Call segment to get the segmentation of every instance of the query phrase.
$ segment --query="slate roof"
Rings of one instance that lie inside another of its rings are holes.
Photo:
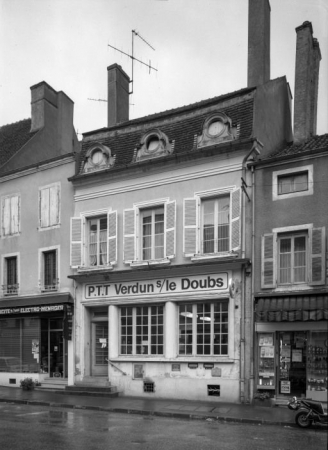
[[[31,125],[31,119],[25,119],[11,124],[5,125],[0,127],[0,167],[3,165],[21,149],[36,133],[30,133]]]
[[[231,118],[233,126],[237,126],[239,133],[238,140],[246,139],[252,137],[253,121],[253,98],[242,96],[252,91],[254,89],[243,89],[232,94],[222,96],[183,107],[126,122],[118,127],[119,132],[110,137],[101,137],[101,133],[111,132],[114,128],[108,129],[106,128],[83,134],[86,139],[82,141],[82,148],[79,167],[81,172],[86,152],[96,141],[111,148],[112,156],[116,155],[116,163],[113,169],[131,164],[135,150],[144,134],[153,128],[157,128],[168,136],[169,141],[175,140],[174,150],[174,154],[182,153],[194,150],[194,144],[195,134],[200,135],[202,131],[203,122],[208,116],[214,112],[224,112],[227,116]],[[227,107],[222,108],[221,103],[230,96],[233,99]],[[215,111],[209,112],[202,111],[202,109],[212,105],[217,104]],[[239,96],[242,98],[234,98]]]
[[[328,134],[314,136],[310,138],[304,142],[299,144],[292,143],[283,149],[271,155],[270,154],[270,158],[276,158],[295,155],[311,151],[313,151],[325,148],[328,149]]]

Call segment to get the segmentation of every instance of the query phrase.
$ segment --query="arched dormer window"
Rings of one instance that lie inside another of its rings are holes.
[[[83,173],[86,173],[101,170],[107,169],[111,167],[115,164],[115,156],[113,157],[111,156],[111,152],[110,148],[100,143],[96,143],[89,149],[85,157],[85,160],[83,168]]]
[[[164,133],[158,129],[154,129],[148,131],[141,139],[140,143],[136,150],[134,155],[133,162],[136,162],[159,157],[171,154],[173,151],[173,147],[169,141],[168,137]]]
[[[215,113],[208,117],[204,122],[203,126],[202,133],[197,139],[197,147],[199,148],[204,147],[231,140],[236,139],[236,129],[232,126],[232,122],[230,118],[225,114],[220,112],[221,113]]]

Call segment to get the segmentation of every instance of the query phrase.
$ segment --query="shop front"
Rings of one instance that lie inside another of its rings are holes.
[[[286,397],[297,396],[327,402],[328,384],[328,337],[327,333],[328,307],[328,295],[308,294],[303,296],[299,295],[266,297],[257,297],[255,307],[255,334],[256,351],[255,358],[257,382],[257,388],[259,392],[267,391],[272,393],[277,397]]]
[[[167,276],[156,272],[156,278],[150,278],[147,270],[147,278],[142,272],[134,273],[135,281],[120,279],[115,280],[115,273],[111,282],[81,283],[78,292],[82,293],[79,318],[76,328],[81,330],[78,346],[81,350],[75,372],[82,375],[75,378],[82,382],[84,377],[107,376],[112,384],[117,387],[123,395],[143,396],[151,394],[163,398],[211,399],[238,402],[240,398],[240,338],[241,304],[240,271],[231,270],[206,273],[204,268],[200,274],[182,274],[177,269],[175,275]]]
[[[69,294],[59,294],[54,296],[40,297],[30,297],[11,299],[10,302],[6,300],[2,301],[0,307],[0,381],[2,385],[19,385],[20,380],[30,376],[34,380],[41,381],[46,378],[68,378],[68,342],[72,337],[73,300]]]

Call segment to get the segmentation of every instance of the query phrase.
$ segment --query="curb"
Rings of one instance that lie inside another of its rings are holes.
[[[60,408],[75,409],[86,410],[101,411],[111,413],[116,413],[142,415],[162,417],[173,418],[187,420],[198,420],[218,422],[237,423],[261,425],[276,425],[292,427],[296,427],[295,422],[286,422],[255,419],[219,416],[191,414],[186,413],[155,411],[130,409],[124,408],[111,408],[94,406],[72,405],[74,404],[61,403],[38,401],[0,398],[0,403],[22,404],[34,406],[48,406]]]

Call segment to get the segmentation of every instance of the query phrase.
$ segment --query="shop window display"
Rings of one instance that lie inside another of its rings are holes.
[[[274,338],[273,333],[264,333],[259,335],[259,364],[258,389],[275,389],[275,355]]]
[[[309,339],[309,343],[307,351],[307,385],[306,394],[307,398],[311,398],[314,400],[320,400],[327,398],[328,384],[328,346],[327,333],[323,332],[311,332]]]

